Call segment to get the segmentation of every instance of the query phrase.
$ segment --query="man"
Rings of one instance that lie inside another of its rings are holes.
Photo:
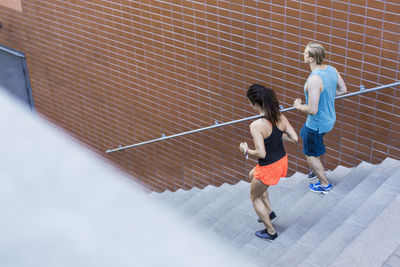
[[[322,45],[314,42],[309,42],[304,51],[304,62],[310,65],[311,72],[305,84],[304,89],[306,99],[306,103],[302,104],[301,98],[294,101],[294,108],[302,112],[307,114],[307,119],[300,133],[300,135],[303,140],[303,152],[312,171],[317,177],[319,181],[308,186],[311,191],[325,194],[332,189],[332,185],[328,182],[325,171],[319,157],[326,153],[326,149],[323,143],[323,136],[333,128],[336,118],[335,108],[334,104],[335,96],[344,94],[347,90],[346,86],[342,78],[336,69],[331,66],[322,64],[325,55],[325,51]]]

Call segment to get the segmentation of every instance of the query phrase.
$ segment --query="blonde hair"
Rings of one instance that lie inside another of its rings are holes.
[[[307,44],[307,47],[309,47],[308,52],[309,57],[313,58],[318,66],[319,65],[320,65],[324,59],[325,55],[325,50],[323,46],[320,44],[312,41]]]

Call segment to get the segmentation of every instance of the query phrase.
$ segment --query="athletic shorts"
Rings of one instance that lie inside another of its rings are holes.
[[[288,162],[287,155],[285,155],[285,156],[276,162],[273,163],[265,166],[256,165],[253,176],[254,178],[259,180],[266,185],[276,185],[279,181],[281,177],[285,177],[287,173],[288,167]]]
[[[313,130],[309,128],[304,124],[304,125],[301,130],[300,135],[303,141],[303,153],[308,156],[311,156],[318,157],[326,153],[326,149],[324,144],[323,141],[323,137],[326,133],[318,133],[318,131]]]

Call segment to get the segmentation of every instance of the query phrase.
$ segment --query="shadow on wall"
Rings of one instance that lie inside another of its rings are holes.
[[[172,212],[154,202],[128,177],[114,169],[93,153],[86,150],[69,137],[40,118],[31,114],[2,91],[0,91],[0,121],[2,128],[0,134],[2,142],[0,172],[0,207],[2,219],[0,221],[0,257],[2,266],[170,266],[243,266],[229,250],[212,237],[200,236],[192,225],[187,225]]]

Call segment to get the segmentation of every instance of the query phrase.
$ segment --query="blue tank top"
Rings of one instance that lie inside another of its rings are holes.
[[[322,70],[315,70],[309,75],[308,79],[314,75],[318,75],[322,79],[323,85],[323,90],[320,96],[318,110],[317,114],[307,116],[306,125],[307,127],[320,133],[325,133],[331,131],[335,123],[336,119],[335,104],[334,104],[336,92],[338,77],[336,70],[332,66],[327,66],[327,68]],[[306,100],[306,104],[308,104],[308,93],[305,85],[304,89]]]
[[[266,154],[265,158],[260,158],[259,157],[258,162],[260,166],[265,166],[273,163],[278,161],[286,155],[286,154],[283,143],[282,137],[282,133],[276,125],[274,125],[270,122],[273,128],[271,133],[268,137],[264,139],[264,143]]]

